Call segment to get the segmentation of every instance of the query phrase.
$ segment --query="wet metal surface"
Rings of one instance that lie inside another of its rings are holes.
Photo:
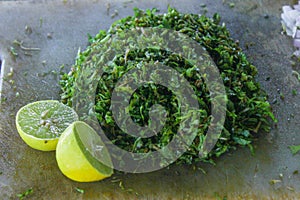
[[[29,199],[208,199],[213,199],[226,196],[230,199],[248,198],[259,199],[300,199],[300,174],[296,174],[300,167],[300,154],[293,156],[287,146],[300,144],[300,127],[299,102],[300,88],[298,80],[293,76],[290,56],[293,51],[291,44],[291,39],[281,34],[280,13],[281,6],[285,4],[292,4],[293,1],[252,0],[248,1],[235,0],[193,1],[176,0],[172,1],[163,0],[159,1],[150,0],[144,1],[110,1],[110,10],[107,14],[107,1],[96,0],[92,1],[0,1],[0,55],[5,64],[0,73],[4,76],[1,93],[0,136],[0,199],[16,199],[16,194],[21,193],[31,188],[34,190]],[[258,68],[259,74],[257,78],[268,94],[278,121],[277,126],[273,126],[271,133],[261,135],[254,143],[256,154],[252,156],[248,148],[240,148],[216,159],[216,166],[201,163],[195,167],[183,166],[173,166],[156,172],[145,174],[116,174],[111,178],[95,183],[77,183],[67,179],[60,172],[56,164],[54,152],[40,152],[32,149],[25,145],[17,133],[14,122],[16,112],[22,106],[33,101],[45,99],[59,99],[59,88],[58,84],[60,67],[63,63],[67,72],[73,62],[79,48],[84,49],[87,44],[87,33],[94,35],[101,29],[107,29],[114,20],[133,14],[132,7],[138,7],[143,9],[156,7],[162,12],[166,12],[168,4],[183,12],[202,13],[207,9],[209,17],[216,12],[220,13],[222,20],[227,26],[235,40],[239,40],[241,45],[250,61]],[[14,40],[23,41],[24,46],[32,48],[40,48],[40,51],[24,51],[14,44]],[[77,192],[76,188],[84,189],[84,194]],[[12,67],[14,72],[12,76],[7,76]],[[299,91],[297,96],[292,95],[292,90]],[[277,184],[270,184],[270,180],[278,180]],[[112,17],[116,9],[119,15]],[[205,174],[196,168],[206,170]],[[234,7],[230,7],[230,3],[234,3]],[[17,56],[12,52],[13,47]]]

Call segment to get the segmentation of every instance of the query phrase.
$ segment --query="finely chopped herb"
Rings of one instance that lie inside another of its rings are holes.
[[[75,187],[75,190],[79,193],[84,194],[85,190],[81,189],[77,187]]]
[[[62,91],[61,98],[63,103],[72,106],[72,98],[74,94],[74,84],[78,75],[80,68],[91,62],[96,63],[100,56],[96,56],[98,52],[92,52],[97,46],[101,47],[100,42],[105,42],[107,36],[137,27],[157,27],[171,29],[185,34],[203,46],[211,56],[219,70],[225,86],[228,99],[225,124],[220,138],[212,151],[204,158],[199,157],[199,153],[205,138],[205,134],[210,123],[211,112],[209,92],[201,77],[197,77],[193,72],[194,68],[186,59],[167,51],[155,48],[124,51],[124,55],[114,58],[110,64],[103,66],[104,74],[99,82],[94,107],[97,114],[97,118],[109,139],[121,148],[136,153],[154,151],[168,144],[176,133],[181,120],[176,97],[169,89],[159,85],[149,83],[137,89],[132,95],[130,103],[130,113],[133,120],[140,125],[148,124],[149,117],[149,108],[153,105],[158,103],[164,106],[169,113],[165,125],[156,137],[146,138],[135,138],[122,131],[117,125],[110,110],[112,92],[117,81],[130,69],[134,68],[138,64],[153,63],[157,61],[175,69],[186,77],[192,86],[199,102],[201,115],[201,124],[195,138],[188,151],[183,154],[176,162],[190,164],[200,161],[212,161],[212,157],[218,157],[224,153],[239,146],[249,146],[253,150],[251,144],[258,131],[270,131],[269,117],[275,121],[267,96],[261,89],[259,84],[255,79],[258,69],[249,62],[239,46],[230,36],[225,24],[220,24],[220,17],[217,13],[211,18],[202,15],[181,13],[169,6],[167,14],[158,14],[155,9],[145,11],[135,8],[134,15],[118,20],[112,24],[108,31],[102,30],[94,37],[89,36],[90,46],[84,51],[79,53],[75,63],[72,67],[70,72],[63,75],[60,82]]]
[[[29,190],[28,188],[25,192],[18,194],[17,193],[17,198],[18,196],[20,200],[21,200],[27,197],[31,194],[33,193],[33,189],[31,187]]]
[[[293,155],[297,154],[300,150],[300,145],[292,145],[288,147],[290,148],[290,150]]]

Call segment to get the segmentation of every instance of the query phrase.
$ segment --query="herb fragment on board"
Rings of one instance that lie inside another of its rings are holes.
[[[81,189],[77,187],[75,187],[75,190],[79,193],[84,194],[85,190]]]
[[[287,189],[291,191],[295,191],[294,187],[288,186],[286,186]]]
[[[111,16],[111,18],[113,18],[117,16],[118,14],[118,10],[114,10],[114,12]]]
[[[39,19],[40,29],[42,27],[43,23],[43,18],[41,16]]]
[[[292,75],[294,75],[298,80],[299,82],[300,80],[300,75],[297,71],[293,70],[292,71]]]
[[[120,180],[119,185],[120,189],[126,192],[132,193],[134,192],[135,194],[136,195],[138,196],[139,195],[138,192],[135,192],[134,191],[133,189],[129,188],[125,188],[125,187],[122,180]]]
[[[27,34],[31,34],[32,32],[32,28],[30,26],[26,25],[25,27],[25,31]]]
[[[278,184],[276,183],[281,183],[283,181],[279,180],[273,179],[268,182],[272,185]]]
[[[10,47],[10,53],[14,59],[18,56],[18,54],[15,49],[14,47]]]
[[[23,41],[14,40],[13,43],[21,48],[22,50],[27,51],[40,51],[40,48],[32,48],[23,46]]]
[[[22,193],[15,195],[18,197],[19,197],[20,200],[21,200],[33,193],[33,189],[31,188]]]
[[[300,145],[292,145],[288,147],[290,148],[290,150],[293,155],[297,154],[300,150]]]
[[[108,16],[110,11],[111,6],[111,5],[112,4],[108,3],[106,5],[106,12]]]

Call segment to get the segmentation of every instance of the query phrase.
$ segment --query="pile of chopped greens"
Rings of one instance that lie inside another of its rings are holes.
[[[167,51],[156,49],[129,50],[126,54],[126,61],[123,54],[106,66],[98,66],[103,67],[104,73],[98,85],[94,108],[97,114],[97,118],[108,138],[122,149],[137,153],[154,151],[168,144],[176,132],[180,121],[176,98],[168,88],[154,84],[147,84],[141,87],[132,95],[130,113],[133,121],[142,126],[148,123],[149,117],[149,108],[153,105],[158,103],[165,107],[169,113],[165,126],[155,137],[145,138],[135,138],[122,131],[115,122],[110,109],[112,92],[116,83],[124,73],[133,68],[139,63],[148,63],[159,62],[175,69],[186,77],[196,92],[198,102],[201,107],[201,123],[197,135],[189,149],[176,162],[189,164],[201,161],[211,161],[211,159],[239,146],[248,146],[252,148],[251,143],[257,131],[270,131],[269,118],[275,120],[265,94],[261,89],[259,83],[254,80],[257,73],[256,67],[250,64],[239,46],[230,36],[224,24],[220,25],[220,16],[216,13],[211,19],[203,15],[181,13],[170,7],[166,14],[158,14],[155,9],[143,11],[138,9],[134,9],[134,16],[129,16],[114,22],[108,31],[101,30],[96,36],[89,38],[90,45],[85,51],[80,52],[70,72],[63,75],[60,82],[62,91],[61,98],[63,103],[72,106],[72,98],[74,94],[74,85],[81,67],[87,63],[94,62],[98,59],[93,51],[98,45],[101,50],[100,43],[110,35],[137,27],[157,27],[171,29],[185,34],[203,46],[211,56],[219,70],[225,86],[228,100],[224,127],[220,138],[212,151],[204,158],[200,158],[199,154],[210,120],[210,95],[201,78],[193,76],[191,72],[192,66],[183,58]]]

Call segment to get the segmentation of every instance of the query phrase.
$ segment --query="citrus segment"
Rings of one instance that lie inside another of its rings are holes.
[[[71,108],[55,100],[44,100],[31,103],[26,105],[19,110],[16,115],[16,126],[19,133],[22,139],[31,147],[38,150],[46,151],[50,151],[55,150],[57,145],[58,139],[64,130],[74,121],[78,120],[78,116],[75,111]]]
[[[63,174],[69,178],[75,181],[82,182],[87,182],[98,181],[111,176],[113,172],[112,163],[108,151],[105,146],[100,137],[89,125],[84,122],[77,121],[72,124],[65,130],[61,136],[57,145],[56,153],[56,157],[58,165]]]

